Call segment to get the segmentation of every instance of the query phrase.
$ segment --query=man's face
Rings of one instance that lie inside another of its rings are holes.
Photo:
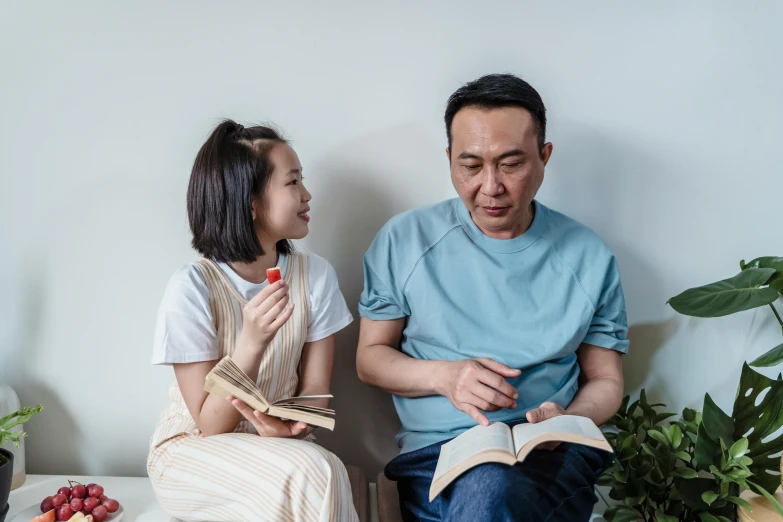
[[[551,154],[552,146],[549,142],[540,150],[532,116],[525,109],[513,107],[486,110],[475,107],[466,107],[457,112],[451,125],[452,139],[451,149],[446,151],[450,161],[452,182],[462,201],[470,212],[474,222],[486,235],[499,239],[510,239],[523,233],[530,224],[531,204],[543,181],[545,166]]]

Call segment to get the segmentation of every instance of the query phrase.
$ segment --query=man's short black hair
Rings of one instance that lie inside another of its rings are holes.
[[[198,153],[193,166],[187,193],[187,209],[190,227],[193,235],[192,246],[205,257],[220,262],[240,262],[251,263],[264,253],[257,234],[252,214],[252,200],[257,197],[264,201],[265,190],[275,166],[268,157],[271,150],[276,144],[286,144],[286,140],[273,128],[262,126],[246,128],[227,118],[217,125]],[[294,249],[288,240],[280,240],[275,247],[280,254],[290,254]]]
[[[449,148],[452,144],[452,135],[451,128],[453,120],[458,111],[466,107],[476,107],[484,109],[490,109],[508,107],[519,107],[528,111],[532,116],[538,140],[539,151],[542,151],[545,143],[546,123],[546,110],[542,99],[539,94],[530,84],[514,75],[510,74],[489,74],[481,77],[464,85],[452,94],[448,101],[445,113],[445,122]]]

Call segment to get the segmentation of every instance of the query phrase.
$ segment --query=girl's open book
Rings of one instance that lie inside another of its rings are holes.
[[[493,423],[489,426],[476,426],[443,445],[431,485],[429,497],[431,501],[447,486],[462,473],[480,464],[491,462],[495,462],[513,465],[517,462],[522,462],[530,452],[539,444],[552,441],[573,443],[585,445],[609,452],[613,450],[598,427],[589,418],[577,416],[562,415],[534,424],[525,423],[516,425],[512,428],[503,423]]]
[[[224,398],[232,396],[244,402],[249,406],[267,415],[289,420],[304,422],[311,425],[333,430],[335,423],[335,410],[307,405],[309,401],[334,397],[329,395],[306,396],[292,397],[269,403],[256,385],[227,355],[210,371],[205,380],[204,391]]]

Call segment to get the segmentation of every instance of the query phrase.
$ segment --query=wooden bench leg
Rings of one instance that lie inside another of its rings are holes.
[[[390,480],[381,472],[376,479],[377,497],[379,520],[381,522],[403,522],[399,504],[399,500],[396,483]]]
[[[346,469],[351,486],[353,501],[360,522],[369,522],[369,485],[363,470],[355,466],[346,465]]]

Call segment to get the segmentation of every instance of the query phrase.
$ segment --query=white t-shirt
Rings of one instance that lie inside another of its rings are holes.
[[[209,290],[199,269],[193,263],[182,267],[171,277],[158,311],[152,360],[153,364],[186,363],[215,360],[219,358],[219,347],[209,302]],[[306,342],[312,342],[323,339],[339,331],[352,322],[353,318],[340,291],[336,274],[329,262],[315,254],[308,254],[308,278],[310,314]],[[217,263],[241,296],[249,300],[268,285],[267,281],[257,284],[244,280],[225,263]],[[288,268],[288,256],[280,254],[277,266],[284,277]]]

